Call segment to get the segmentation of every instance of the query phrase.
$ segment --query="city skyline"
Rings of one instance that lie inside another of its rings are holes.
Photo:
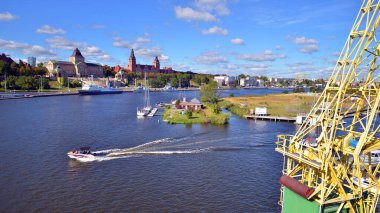
[[[131,48],[135,49],[137,62],[143,64],[151,64],[156,55],[160,60],[162,67],[168,66],[178,70],[202,73],[236,75],[241,74],[274,76],[279,77],[293,77],[297,73],[306,74],[310,77],[327,77],[331,71],[349,32],[357,10],[361,2],[349,1],[321,1],[315,2],[293,1],[289,2],[277,1],[234,1],[212,0],[178,1],[163,0],[126,3],[122,1],[112,0],[107,3],[85,1],[79,2],[69,0],[59,5],[52,5],[45,1],[20,1],[4,2],[0,15],[0,26],[3,30],[0,36],[0,51],[11,55],[13,59],[25,59],[30,56],[35,56],[39,62],[45,62],[51,59],[61,60],[78,47],[89,62],[96,62],[113,66],[118,65],[127,66]]]

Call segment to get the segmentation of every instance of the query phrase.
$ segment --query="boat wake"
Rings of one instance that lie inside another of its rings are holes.
[[[168,155],[191,154],[195,154],[213,151],[240,151],[243,149],[239,147],[225,147],[213,146],[210,144],[218,144],[226,140],[225,138],[204,138],[205,134],[209,133],[200,133],[185,137],[165,138],[148,142],[137,146],[127,148],[119,149],[111,149],[94,151],[92,152],[94,156],[90,158],[78,159],[78,160],[87,162],[92,161],[103,161],[123,158],[136,157],[150,155]]]

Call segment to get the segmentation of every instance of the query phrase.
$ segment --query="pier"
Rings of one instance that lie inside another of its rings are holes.
[[[262,120],[275,121],[291,122],[295,122],[296,121],[296,117],[288,117],[272,116],[250,115],[244,115],[245,118],[248,119]]]

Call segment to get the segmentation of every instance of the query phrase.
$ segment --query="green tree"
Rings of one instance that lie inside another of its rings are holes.
[[[43,76],[47,75],[48,71],[47,68],[42,66],[43,67],[38,66],[36,67],[34,67],[34,74],[37,75]]]
[[[0,61],[0,75],[10,75],[8,74],[12,71],[11,70],[9,63],[8,63],[4,61]]]
[[[39,86],[38,80],[33,77],[29,76],[21,76],[19,77],[18,77],[15,83],[16,83],[17,87],[24,90],[34,90],[38,88]]]
[[[190,119],[192,116],[192,111],[190,110],[186,110],[185,114],[188,119]]]
[[[179,82],[177,78],[173,77],[171,79],[170,77],[170,82],[171,86],[177,88],[179,86]]]
[[[106,65],[103,66],[103,71],[104,77],[114,76],[115,75],[112,68],[110,66]]]
[[[210,107],[213,113],[215,114],[219,114],[223,111],[222,110],[219,104],[215,104]]]
[[[207,102],[212,104],[216,104],[218,101],[219,97],[217,93],[217,90],[218,86],[217,82],[213,81],[212,81],[207,84],[202,86],[201,85],[200,94],[200,95],[202,102]]]
[[[15,76],[8,76],[7,79],[7,88],[10,89],[19,89],[19,88],[16,84],[17,77]]]

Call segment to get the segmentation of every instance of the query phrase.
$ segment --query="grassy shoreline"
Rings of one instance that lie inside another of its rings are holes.
[[[225,114],[221,113],[220,114],[216,114],[212,112],[207,108],[199,111],[194,111],[192,112],[192,116],[188,117],[187,115],[183,114],[181,114],[182,110],[180,109],[168,108],[164,110],[163,116],[163,120],[164,120],[171,124],[206,124],[208,123],[216,125],[222,125],[227,124],[230,116],[229,114]]]
[[[222,107],[225,108],[232,113],[240,117],[249,114],[250,109],[255,110],[255,107],[267,107],[267,111],[270,115],[275,116],[292,117],[296,117],[297,113],[309,112],[316,97],[314,95],[299,93],[294,93],[290,94],[276,94],[260,96],[251,96],[233,97],[223,98],[221,102]]]

